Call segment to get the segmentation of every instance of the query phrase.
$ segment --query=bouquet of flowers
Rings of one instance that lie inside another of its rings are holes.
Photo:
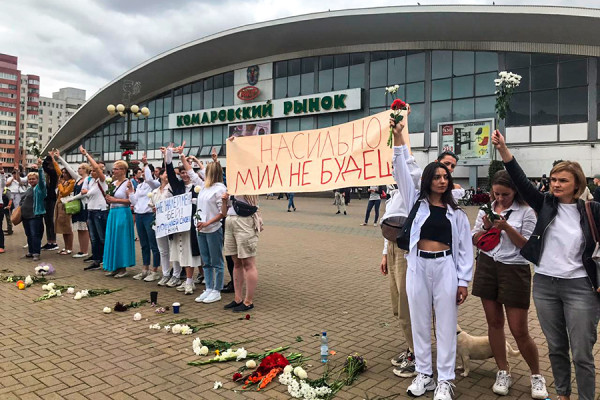
[[[122,157],[126,157],[130,156],[134,154],[132,150],[127,150],[122,153]]]
[[[49,263],[42,263],[35,267],[35,274],[39,276],[42,276],[54,274],[55,270],[55,268]]]
[[[480,210],[483,210],[488,218],[488,220],[492,223],[497,220],[501,218],[498,214],[494,213],[490,203],[488,203],[480,207]]]
[[[107,189],[105,192],[105,196],[113,196],[116,190],[116,186],[114,184],[112,178],[108,177],[106,177],[105,181],[107,185]]]
[[[510,108],[509,102],[515,88],[519,86],[522,78],[520,75],[505,71],[501,71],[498,78],[494,80],[496,88],[495,95],[496,93],[496,102],[495,109],[499,119],[503,120],[505,119]]]
[[[30,153],[34,155],[37,158],[41,158],[42,154],[41,149],[38,142],[34,139],[30,139],[27,144]]]
[[[390,87],[386,87],[385,93],[390,94],[394,100],[391,105],[392,112],[389,116],[395,120],[395,124],[403,120],[404,116],[400,114],[402,110],[407,110],[407,104],[402,100],[397,97],[397,93],[399,89],[399,85],[395,85]],[[393,127],[390,127],[390,132],[387,144],[391,149],[393,142]]]

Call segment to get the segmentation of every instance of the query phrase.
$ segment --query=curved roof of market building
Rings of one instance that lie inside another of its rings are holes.
[[[47,148],[66,148],[74,145],[101,124],[113,118],[106,111],[106,105],[118,103],[122,96],[122,80],[128,79],[142,82],[142,91],[131,99],[132,103],[139,103],[151,99],[165,91],[203,78],[249,65],[301,57],[359,51],[443,49],[539,52],[600,56],[600,10],[569,7],[512,6],[475,6],[453,5],[449,6],[408,6],[355,9],[308,14],[248,25],[228,30],[182,45],[150,59],[111,81],[90,98],[68,121],[48,143]]]

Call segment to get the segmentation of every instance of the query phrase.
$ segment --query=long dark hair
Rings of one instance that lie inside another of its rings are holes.
[[[513,201],[518,203],[518,204],[522,205],[526,204],[519,192],[517,188],[511,178],[509,174],[506,170],[498,170],[494,175],[491,182],[491,186],[498,185],[504,186],[509,188],[515,192],[514,196]],[[492,199],[495,201],[492,189],[490,194]]]
[[[426,166],[422,174],[421,189],[419,200],[426,198],[429,199],[431,192],[431,186],[433,182],[433,179],[436,173],[437,169],[442,168],[447,173],[448,179],[448,185],[446,191],[442,195],[441,199],[444,205],[448,205],[455,210],[459,208],[452,194],[452,190],[454,186],[452,177],[447,167],[438,161],[434,161]]]

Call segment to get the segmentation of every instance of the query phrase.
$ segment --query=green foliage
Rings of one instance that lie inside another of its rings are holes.
[[[502,161],[496,160],[494,160],[490,162],[490,163],[488,171],[488,190],[491,190],[491,183],[494,176],[498,171],[503,170],[504,170],[504,165]]]

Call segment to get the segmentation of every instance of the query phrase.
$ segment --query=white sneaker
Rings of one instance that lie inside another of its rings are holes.
[[[87,253],[77,253],[72,256],[74,258],[82,258],[87,257],[90,255]]]
[[[545,399],[549,397],[548,392],[546,386],[545,378],[541,375],[531,375],[531,397],[534,399]]]
[[[195,302],[201,303],[211,294],[212,290],[210,289],[205,289],[195,300]]]
[[[432,377],[421,373],[419,373],[415,378],[411,384],[407,389],[407,393],[412,396],[415,397],[421,396],[427,392],[425,391],[431,391],[436,389],[436,384]]]
[[[158,272],[149,272],[145,278],[143,280],[146,282],[152,282],[158,279],[160,275],[159,274]]]
[[[221,300],[221,296],[220,291],[216,290],[212,290],[210,294],[203,300],[203,303],[207,303],[205,304],[216,302]]]
[[[187,295],[187,285],[185,281],[184,281],[178,286],[177,286],[176,290],[182,292],[186,292]],[[195,284],[191,283],[193,284],[190,285],[192,290],[194,290],[196,289]]]
[[[166,284],[167,287],[175,287],[181,284],[181,280],[176,276],[172,276]]]
[[[146,270],[144,270],[139,273],[133,276],[133,279],[137,280],[141,280],[145,278],[148,274],[148,271]]]
[[[116,270],[114,271],[107,271],[105,274],[105,276],[110,277],[112,277],[116,275],[117,274]]]
[[[192,295],[195,288],[195,287],[194,283],[188,284],[189,283],[184,283],[184,294],[187,295]]]
[[[169,276],[163,276],[159,281],[157,284],[159,286],[164,286],[169,282],[170,278]]]
[[[379,225],[376,223],[374,223],[373,226],[376,227]]]
[[[128,271],[125,269],[124,268],[123,272],[117,273],[115,276],[114,274],[114,278],[122,278],[127,276],[128,275]]]
[[[451,382],[443,380],[444,381],[439,381],[437,387],[435,391],[433,400],[452,400],[453,390],[454,385]]]
[[[512,377],[508,372],[500,369],[497,373],[496,380],[492,388],[494,393],[502,396],[506,396],[509,392],[509,390],[512,385]]]

